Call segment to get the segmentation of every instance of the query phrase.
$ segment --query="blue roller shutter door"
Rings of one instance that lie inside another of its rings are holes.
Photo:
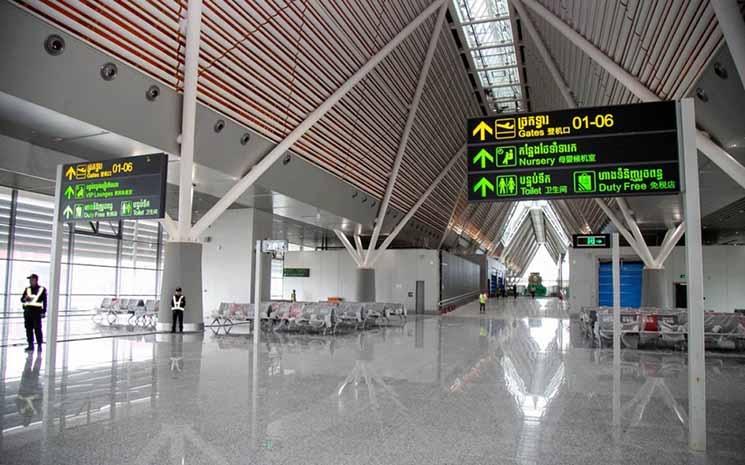
[[[639,262],[621,262],[621,307],[636,308],[641,306],[643,263]],[[603,262],[599,264],[598,294],[599,306],[613,306],[612,274],[612,264],[609,262]]]

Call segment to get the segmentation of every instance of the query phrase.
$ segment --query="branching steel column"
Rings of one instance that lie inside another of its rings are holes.
[[[377,53],[314,111],[284,139],[279,143],[223,196],[194,226],[192,230],[192,237],[198,237],[251,186],[263,174],[280,158],[319,120],[359,82],[376,66],[392,52],[395,48],[415,31],[428,17],[444,4],[446,0],[436,0],[420,14]]]
[[[170,240],[175,240],[178,236],[178,226],[177,222],[172,219],[170,215],[166,213],[161,223],[168,234]]]
[[[624,237],[629,244],[636,253],[648,267],[653,267],[653,263],[647,263],[644,255],[641,251],[632,234],[627,230],[623,224],[602,199],[594,198],[596,202],[618,230]]]
[[[625,200],[621,198],[617,198],[616,201],[625,219],[627,225],[637,242],[638,248],[644,255],[643,260],[644,258],[645,263],[649,262],[648,268],[656,268],[656,263],[649,249],[635,220],[632,216]]]
[[[713,8],[728,47],[743,85],[745,88],[745,23],[740,12],[739,6],[737,0],[711,0],[711,4]]]
[[[536,14],[553,26],[571,42],[586,53],[589,57],[604,69],[636,96],[646,102],[652,102],[661,101],[660,97],[650,90],[634,76],[619,65],[593,44],[535,0],[520,0]],[[745,167],[721,147],[710,139],[703,131],[697,130],[696,137],[697,148],[721,169],[745,189]]]
[[[655,261],[658,268],[663,268],[665,262],[677,243],[684,234],[687,222],[683,221],[673,230],[669,230],[658,254]]]
[[[372,267],[379,256],[387,249],[390,244],[400,232],[437,187],[444,178],[458,161],[461,161],[466,150],[465,143],[455,154],[448,163],[431,183],[427,190],[421,195],[419,199],[409,211],[396,226],[373,256],[371,262],[365,266]]]
[[[181,146],[179,172],[179,210],[178,231],[172,239],[185,241],[191,239],[191,228],[193,193],[194,152],[195,140],[195,125],[197,102],[197,95],[198,73],[202,10],[202,0],[188,0],[187,23],[185,56],[184,65],[184,88],[182,108]]]
[[[359,234],[355,232],[354,237],[355,244],[356,248],[358,254],[361,258],[364,257],[364,253],[365,251]]]
[[[412,100],[393,166],[385,193],[381,203],[368,249],[363,262],[366,266],[370,262],[371,256],[374,253],[397,178],[415,120],[429,72],[438,43],[440,34],[447,10],[447,2],[441,8],[436,20],[414,94]]]
[[[341,231],[335,229],[334,231],[337,236],[350,255],[357,265],[359,267],[361,267],[361,258],[357,252],[349,241],[345,234]]]

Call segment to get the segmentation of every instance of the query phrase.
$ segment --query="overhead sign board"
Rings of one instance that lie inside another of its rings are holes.
[[[305,278],[310,277],[310,268],[284,268],[283,273],[283,277],[288,277]]]
[[[578,234],[573,236],[573,248],[610,248],[610,234]]]
[[[640,196],[680,192],[678,133],[676,102],[667,101],[617,106],[586,108],[527,114],[502,115],[486,118],[469,119],[467,152],[469,201],[522,200],[614,196]]]
[[[123,219],[159,219],[164,217],[165,211],[167,168],[168,158],[166,153],[63,165],[62,174],[60,208],[60,221],[66,222],[89,221],[113,221]]]
[[[278,253],[283,253],[287,252],[288,244],[286,240],[261,240],[261,248],[263,253],[269,253],[273,252]]]

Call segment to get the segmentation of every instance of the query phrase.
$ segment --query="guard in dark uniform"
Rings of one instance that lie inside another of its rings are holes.
[[[185,298],[180,287],[176,288],[176,289],[171,301],[172,317],[172,333],[176,332],[177,319],[178,321],[179,331],[183,333],[183,320],[185,305]]]
[[[38,283],[38,275],[32,274],[26,279],[29,279],[29,285],[21,296],[21,300],[24,312],[24,324],[26,331],[28,346],[25,351],[29,352],[34,350],[34,334],[40,352],[42,349],[43,338],[42,329],[42,319],[45,317],[47,309],[47,293],[45,288]]]

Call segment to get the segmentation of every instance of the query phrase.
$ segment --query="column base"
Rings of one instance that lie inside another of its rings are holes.
[[[181,286],[186,302],[184,313],[184,331],[203,331],[204,326],[203,309],[202,256],[202,244],[190,242],[166,242],[165,247],[164,269],[162,276],[160,307],[157,328],[170,331],[172,322],[171,299],[176,288]]]
[[[650,269],[646,268],[643,270],[642,285],[643,289],[642,296],[642,306],[647,307],[668,308],[666,282],[664,269]]]
[[[376,302],[375,281],[375,270],[371,268],[359,268],[356,270],[357,278],[357,287],[355,297],[357,302]]]

